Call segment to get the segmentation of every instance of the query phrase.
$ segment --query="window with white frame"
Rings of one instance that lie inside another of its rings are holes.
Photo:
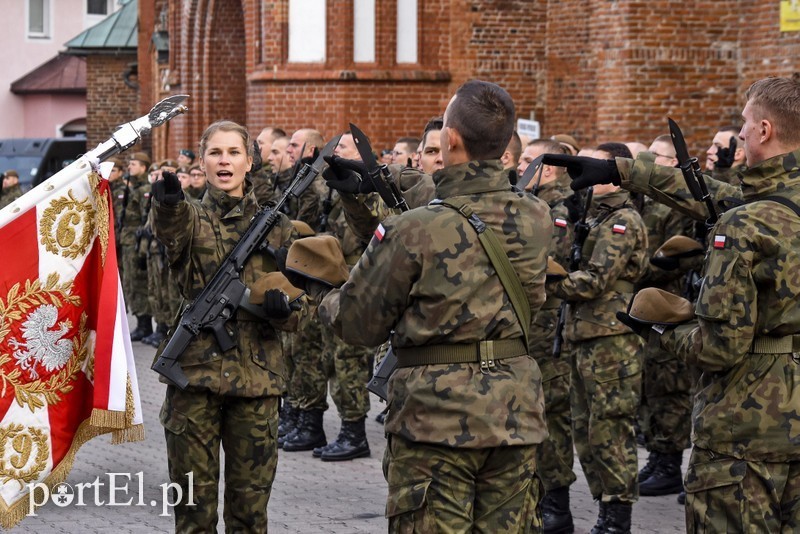
[[[326,58],[326,0],[289,0],[289,25],[288,62],[304,63],[324,62]]]
[[[357,63],[371,63],[375,62],[375,28],[376,24],[375,15],[375,0],[354,0],[353,8],[354,24],[353,61]]]
[[[418,62],[417,16],[418,16],[417,0],[398,0],[397,5],[397,41],[396,60],[398,64],[413,64]]]
[[[28,37],[35,38],[49,38],[51,31],[50,27],[51,5],[51,0],[27,0],[27,31]]]

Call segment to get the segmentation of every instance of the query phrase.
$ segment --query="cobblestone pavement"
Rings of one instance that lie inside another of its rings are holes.
[[[146,429],[146,441],[111,446],[109,435],[96,438],[81,448],[67,482],[75,488],[77,484],[100,483],[84,490],[84,506],[76,506],[77,498],[70,506],[60,507],[50,502],[38,510],[35,517],[26,517],[13,532],[58,533],[91,533],[95,532],[134,533],[171,532],[174,524],[169,508],[162,509],[164,485],[168,483],[164,438],[158,415],[165,388],[149,368],[155,350],[139,343],[134,343]],[[373,456],[347,462],[325,463],[313,458],[310,452],[280,453],[277,475],[269,507],[271,533],[345,534],[386,532],[386,522],[383,516],[386,492],[381,466],[384,443],[382,427],[373,419],[385,406],[374,398],[366,427]],[[643,497],[633,508],[633,533],[668,533],[684,531],[683,511],[673,497]],[[597,507],[592,501],[579,467],[575,466],[579,478],[570,491],[577,533],[587,533],[595,523]],[[338,416],[333,408],[325,414],[325,430],[329,439],[334,439],[338,431]],[[112,496],[109,487],[112,477],[117,490]],[[640,449],[640,466],[646,461],[644,450]],[[96,506],[95,488],[102,505]],[[220,521],[219,532],[225,531]]]

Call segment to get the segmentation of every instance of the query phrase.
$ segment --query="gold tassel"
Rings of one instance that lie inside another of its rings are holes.
[[[125,411],[117,411],[105,410],[94,408],[91,414],[89,422],[92,426],[109,429],[121,429],[126,427],[129,417]]]
[[[112,435],[111,444],[117,444],[132,442],[143,441],[145,438],[145,429],[143,424],[138,424],[124,429],[112,431]]]

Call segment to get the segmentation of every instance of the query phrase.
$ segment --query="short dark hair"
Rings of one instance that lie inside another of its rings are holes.
[[[624,158],[633,159],[632,154],[630,150],[624,143],[612,142],[606,142],[608,143],[603,143],[597,146],[596,150],[604,151],[610,154],[613,158],[620,157]]]
[[[443,126],[443,117],[439,116],[433,118],[429,120],[425,126],[421,139],[422,148],[424,149],[425,144],[427,140],[427,134],[431,131],[442,130]]]
[[[396,141],[396,145],[401,143],[407,145],[408,152],[413,154],[417,149],[420,143],[420,139],[413,137],[401,137]]]
[[[480,80],[469,80],[459,87],[448,109],[446,126],[455,129],[463,138],[465,151],[472,159],[483,160],[500,158],[508,145],[514,129],[515,106],[511,97],[503,88],[496,84]]]
[[[560,142],[550,139],[541,138],[530,141],[527,146],[537,147],[541,148],[542,152],[548,154],[560,154],[567,155],[571,154],[566,146]]]

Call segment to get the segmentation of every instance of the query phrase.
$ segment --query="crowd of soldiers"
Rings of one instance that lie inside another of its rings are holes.
[[[651,295],[653,288],[697,303],[701,324],[691,335],[717,326],[743,305],[735,297],[709,303],[700,284],[705,270],[720,279],[744,264],[703,264],[722,240],[681,187],[677,148],[666,131],[648,145],[608,141],[588,148],[564,133],[533,140],[487,132],[481,139],[504,138],[503,147],[479,147],[469,138],[475,128],[453,102],[485,90],[505,106],[504,91],[464,85],[443,116],[427,122],[420,138],[403,137],[380,157],[411,208],[427,206],[432,215],[405,216],[375,193],[350,131],[342,133],[327,171],[300,196],[283,205],[299,239],[288,253],[310,258],[316,266],[291,278],[320,309],[305,316],[296,332],[280,334],[289,374],[280,414],[278,445],[285,451],[309,451],[324,462],[350,460],[371,454],[364,427],[370,400],[365,385],[390,339],[401,363],[392,378],[389,403],[382,417],[390,440],[385,471],[390,487],[387,515],[392,530],[407,524],[432,532],[445,524],[456,531],[484,526],[493,531],[573,532],[568,489],[575,480],[572,457],[576,451],[593,496],[600,503],[594,533],[630,532],[632,507],[640,495],[676,495],[686,503],[688,530],[737,531],[750,520],[770,530],[775,521],[794,524],[797,504],[756,503],[746,518],[720,505],[743,506],[740,488],[747,467],[769,482],[778,476],[756,462],[771,461],[766,453],[752,460],[742,437],[721,452],[730,462],[709,473],[700,469],[718,458],[712,437],[697,445],[685,492],[681,461],[693,428],[713,433],[715,423],[692,418],[693,396],[723,395],[708,389],[709,375],[730,369],[701,359],[702,343],[681,341],[670,318],[641,319],[654,307],[643,298],[639,317],[632,310],[634,295]],[[130,339],[159,346],[182,310],[162,247],[151,231],[150,186],[165,171],[178,174],[187,199],[202,197],[205,177],[192,152],[184,149],[177,160],[153,165],[145,153],[134,153],[126,167],[117,161],[111,177],[125,299],[137,322]],[[313,161],[326,142],[320,131],[305,127],[290,134],[273,125],[257,135],[256,160],[248,176],[260,205],[275,205],[302,164]],[[525,488],[497,478],[493,483],[513,486],[523,497],[484,511],[435,490],[436,477],[455,488],[460,482],[448,469],[462,461],[527,465]],[[747,153],[746,127],[721,125],[707,150],[704,170],[717,198],[741,198],[751,166],[764,160]],[[456,228],[472,214],[462,199],[467,199],[495,230],[525,289],[510,289],[506,282],[475,282],[471,275],[482,264],[487,272],[501,271],[502,255]],[[494,356],[471,367],[458,358],[435,356],[419,347],[472,343],[470,336],[458,337],[477,322]],[[485,287],[481,302],[500,302],[490,314],[469,308],[436,312],[423,293],[447,299],[449,287],[464,300],[477,297],[463,289]],[[330,240],[335,240],[333,264],[340,257],[351,277],[340,289],[322,273]],[[782,128],[771,127],[780,137],[784,169],[791,179],[797,176],[797,147]],[[336,440],[328,441],[321,424],[329,393],[338,410],[342,426]],[[483,200],[496,191],[509,191],[504,219],[493,219]],[[514,366],[520,352],[508,340],[523,339],[537,370]],[[727,465],[733,487],[719,499],[713,493]],[[484,377],[486,390],[463,393],[466,376]],[[527,382],[495,397],[499,377]],[[441,462],[429,472],[408,471],[422,457]],[[491,459],[462,455],[490,449],[515,455]],[[428,260],[445,270],[424,286]],[[755,336],[794,336],[793,323],[776,333],[762,329]],[[647,465],[638,471],[637,442],[648,449]],[[520,297],[529,304],[530,324],[521,326]],[[514,235],[532,249],[530,258],[514,247]],[[800,84],[789,80],[789,98],[800,99]],[[769,354],[772,346],[762,342],[749,353]],[[669,341],[656,342],[651,327]],[[773,108],[762,115],[775,123]],[[789,428],[789,441],[799,439]]]

